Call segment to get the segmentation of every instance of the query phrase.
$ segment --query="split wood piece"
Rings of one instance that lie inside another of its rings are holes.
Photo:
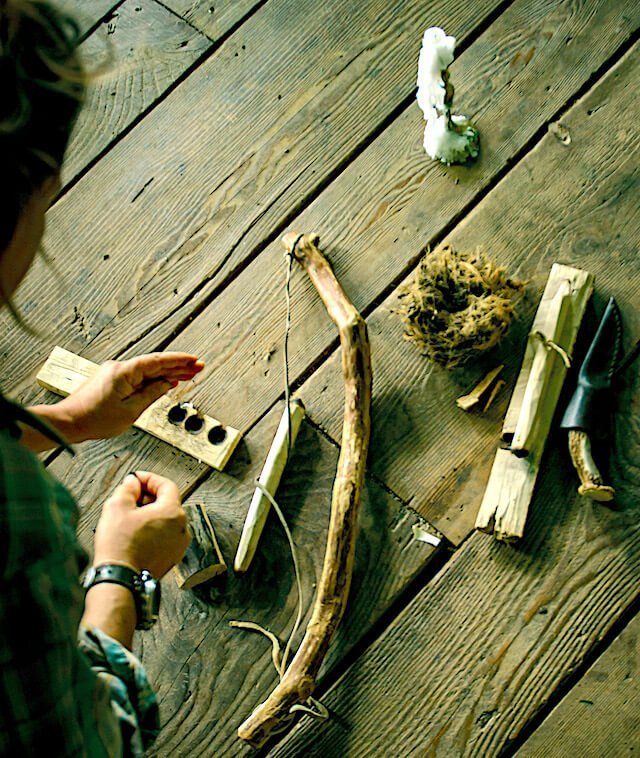
[[[476,386],[467,394],[458,398],[456,402],[461,409],[468,411],[479,403],[483,396],[491,387],[505,366],[501,364],[486,374]],[[487,410],[492,401],[490,397],[491,402],[488,402],[484,410]]]
[[[258,481],[274,498],[290,454],[290,450],[295,441],[305,414],[304,404],[299,399],[295,398],[290,401],[290,412],[285,408]],[[256,488],[249,507],[234,561],[234,571],[239,572],[247,571],[252,561],[271,506],[268,499],[260,488]]]
[[[527,418],[536,418],[531,426],[535,434],[528,437],[528,451],[526,456],[517,455],[510,449],[497,452],[475,525],[477,529],[493,534],[499,540],[515,542],[522,538],[525,524],[546,441],[567,369],[561,357],[554,348],[546,350],[540,338],[529,338],[523,362],[503,425],[502,438],[508,442],[512,442],[522,414]],[[545,335],[556,333],[555,324],[558,319],[564,319],[564,327],[556,343],[567,355],[571,355],[580,324],[593,289],[593,276],[587,272],[555,263],[552,268],[530,332]],[[544,364],[536,366],[535,359],[541,348],[554,367],[544,382],[544,396],[535,397],[536,393],[528,389],[530,382],[537,386],[536,372],[545,370]],[[524,405],[526,398],[537,401],[538,406],[536,413]],[[566,305],[564,296],[568,293],[570,306]]]
[[[505,386],[506,382],[502,379],[499,379],[494,385],[491,391],[483,409],[483,413],[486,413],[490,408],[501,389]]]
[[[170,411],[176,406],[176,400],[169,395],[165,395],[153,403],[135,422],[134,426],[172,445],[183,452],[216,469],[222,470],[240,441],[242,435],[238,430],[225,425],[211,417],[202,414],[203,428],[196,434],[188,432],[184,427],[171,423],[168,419]],[[46,389],[61,395],[66,396],[77,389],[96,372],[99,366],[90,361],[60,347],[56,346],[36,377],[39,384]]]
[[[547,326],[546,330],[531,330],[528,339],[529,353],[531,362],[528,371],[528,380],[521,400],[517,423],[510,444],[510,450],[519,456],[525,456],[538,435],[540,426],[546,424],[546,415],[552,416],[555,410],[555,400],[548,395],[549,382],[560,372],[564,380],[569,361],[569,352],[564,349],[573,317],[572,310],[572,283],[567,279],[562,279],[550,302],[542,303],[538,308],[544,308],[547,318]]]
[[[338,328],[342,353],[342,368],[345,390],[345,406],[340,454],[333,488],[330,520],[324,562],[310,620],[304,637],[291,663],[272,693],[239,728],[238,736],[255,746],[261,746],[281,721],[289,716],[294,706],[305,703],[315,689],[315,680],[337,627],[343,615],[349,591],[354,558],[358,514],[360,506],[370,434],[370,413],[372,382],[370,350],[366,324],[337,280],[330,265],[318,247],[319,238],[316,234],[306,235],[289,233],[282,238],[286,249],[304,268],[318,292],[331,318]]]
[[[577,492],[581,495],[600,502],[608,502],[613,500],[615,496],[615,491],[613,487],[606,485],[604,480],[593,458],[591,450],[591,442],[587,432],[580,430],[568,430],[568,444],[572,461],[581,482]]]
[[[199,504],[191,505],[187,503],[184,507],[187,514],[190,532],[192,536],[192,540],[181,562],[174,567],[174,573],[178,587],[182,589],[190,589],[226,571],[226,565],[218,544],[213,526],[205,509]]]

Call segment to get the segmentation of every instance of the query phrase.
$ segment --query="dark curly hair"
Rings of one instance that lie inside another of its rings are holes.
[[[44,181],[60,171],[67,144],[84,94],[85,78],[77,51],[81,33],[76,22],[49,2],[42,0],[0,0],[0,163],[3,200],[0,205],[0,255],[11,240],[22,211],[35,191],[41,187]]]

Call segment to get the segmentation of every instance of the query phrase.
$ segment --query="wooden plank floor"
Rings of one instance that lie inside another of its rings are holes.
[[[454,374],[434,367],[405,341],[395,310],[399,291],[426,250],[447,242],[465,250],[481,245],[502,265],[529,282],[526,303],[499,356],[511,389],[531,318],[553,260],[583,267],[596,274],[596,309],[613,294],[622,308],[626,350],[640,337],[640,141],[637,126],[640,109],[640,6],[633,0],[361,0],[123,0],[64,0],[64,8],[79,10],[85,60],[97,67],[108,52],[112,61],[92,87],[70,148],[63,192],[49,213],[45,246],[60,279],[39,261],[16,300],[41,337],[28,337],[2,314],[2,388],[27,402],[44,396],[32,379],[55,343],[98,361],[171,346],[196,352],[208,363],[201,377],[175,394],[246,434],[225,472],[218,473],[139,431],[80,447],[75,460],[61,455],[48,465],[74,492],[82,508],[80,539],[89,546],[102,501],[125,473],[140,466],[175,478],[185,498],[207,507],[230,565],[252,490],[283,407],[284,262],[279,238],[285,230],[316,231],[341,280],[367,319],[373,346],[374,428],[350,604],[320,677],[319,694],[333,716],[324,724],[302,717],[262,752],[280,756],[626,755],[640,749],[638,663],[640,538],[640,383],[637,366],[628,372],[618,405],[610,474],[619,493],[617,512],[581,500],[560,434],[552,435],[524,542],[514,549],[472,531],[509,393],[485,416],[462,414],[454,400],[483,373],[480,365]],[[286,541],[277,523],[270,520],[253,569],[243,577],[230,574],[195,592],[179,590],[167,577],[160,623],[136,643],[160,698],[164,728],[152,754],[160,756],[248,755],[253,752],[236,738],[236,729],[277,681],[266,640],[228,627],[229,619],[257,620],[284,639],[295,618],[297,599]],[[300,552],[306,619],[320,571],[342,420],[342,392],[336,334],[308,280],[294,271],[290,375],[309,412],[278,495]],[[413,97],[421,33],[434,24],[459,38],[452,74],[459,110],[473,115],[481,131],[481,157],[473,166],[448,168],[429,160],[422,149],[423,119]],[[412,526],[425,522],[445,535],[438,549],[414,540]],[[558,122],[569,130],[572,142],[563,145],[548,128]]]

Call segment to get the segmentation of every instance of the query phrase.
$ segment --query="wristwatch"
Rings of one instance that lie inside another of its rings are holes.
[[[161,585],[151,574],[148,570],[144,569],[139,573],[127,566],[116,564],[103,564],[88,568],[82,586],[87,590],[99,583],[111,583],[118,584],[127,588],[132,592],[135,602],[137,617],[136,630],[148,630],[155,624],[158,618],[161,595]]]

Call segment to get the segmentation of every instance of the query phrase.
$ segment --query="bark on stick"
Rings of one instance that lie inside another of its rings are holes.
[[[345,390],[345,406],[341,448],[333,490],[330,522],[324,562],[310,621],[300,646],[280,682],[265,702],[259,705],[238,730],[239,737],[257,747],[265,743],[274,728],[291,713],[292,706],[306,702],[315,687],[315,680],[345,608],[349,591],[354,557],[358,514],[360,506],[370,434],[370,412],[372,381],[370,352],[366,323],[343,290],[328,262],[318,247],[319,236],[290,233],[283,238],[284,245],[309,275],[339,332],[342,352],[342,367]]]

